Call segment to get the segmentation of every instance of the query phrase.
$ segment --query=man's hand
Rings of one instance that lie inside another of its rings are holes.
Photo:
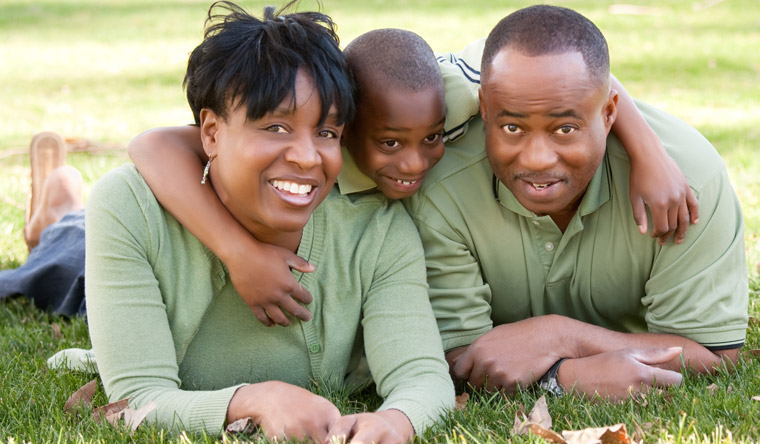
[[[331,425],[340,418],[340,412],[330,401],[305,389],[279,381],[271,381],[244,386],[237,390],[230,402],[227,413],[227,423],[243,418],[250,416],[269,440],[288,439],[309,439],[318,443],[324,442]]]
[[[410,441],[414,434],[413,426],[405,414],[397,410],[387,410],[371,413],[363,413],[345,416],[338,419],[328,431],[326,443],[379,444],[404,444]]]
[[[287,314],[304,321],[311,320],[311,313],[299,303],[308,304],[312,301],[312,296],[295,278],[291,272],[291,268],[305,273],[314,272],[314,266],[285,248],[259,242],[250,237],[238,250],[247,252],[228,255],[225,264],[229,271],[231,281],[241,297],[252,310],[259,321],[266,326],[280,325],[288,326],[291,322]]]
[[[485,387],[490,390],[503,390],[508,393],[514,392],[518,386],[527,387],[536,381],[560,358],[576,357],[573,351],[564,346],[561,337],[563,318],[556,316],[541,316],[495,327],[472,343],[466,350],[454,359],[452,373],[457,379],[468,381],[473,387]]]
[[[670,236],[675,233],[675,243],[680,244],[684,239],[689,223],[698,223],[699,205],[693,192],[677,164],[661,149],[661,158],[648,160],[646,164],[641,164],[631,161],[630,194],[634,218],[642,235],[648,231],[648,222],[646,210],[646,205],[651,210],[653,224],[651,237],[658,238],[659,245],[664,245]]]
[[[618,400],[627,398],[632,394],[647,390],[653,387],[666,387],[672,385],[680,385],[682,378],[681,373],[656,367],[660,365],[664,365],[677,358],[684,350],[680,347],[668,348],[627,348],[576,359],[569,359],[563,362],[559,369],[557,382],[567,392],[574,392],[593,399],[597,395],[609,400]]]

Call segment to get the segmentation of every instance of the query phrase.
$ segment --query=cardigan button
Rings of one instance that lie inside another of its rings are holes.
[[[309,351],[313,353],[317,353],[319,352],[321,348],[319,344],[313,344],[309,346]]]

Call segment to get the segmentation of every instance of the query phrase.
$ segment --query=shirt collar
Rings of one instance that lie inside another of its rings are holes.
[[[344,195],[349,194],[369,191],[377,188],[376,183],[360,171],[346,147],[342,146],[341,148],[343,164],[337,180],[340,193]]]

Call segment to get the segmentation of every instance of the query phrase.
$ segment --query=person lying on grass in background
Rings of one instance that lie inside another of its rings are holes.
[[[637,104],[699,198],[701,219],[682,242],[665,244],[639,235],[637,224],[631,217],[629,178],[633,162],[610,130],[618,119],[622,99],[610,80],[608,45],[598,28],[585,17],[569,9],[540,5],[515,12],[498,23],[482,46],[443,58],[457,66],[481,66],[472,83],[480,85],[480,116],[471,121],[467,134],[447,147],[447,152],[406,207],[418,226],[425,250],[430,295],[453,376],[475,386],[510,391],[538,382],[556,392],[571,391],[590,397],[624,398],[644,387],[680,384],[682,370],[705,374],[735,362],[745,339],[748,317],[748,286],[742,211],[719,155],[704,137],[684,122],[643,103]]]
[[[346,126],[343,139],[343,168],[338,178],[338,188],[342,194],[380,192],[390,199],[408,199],[420,188],[427,173],[444,155],[444,143],[464,134],[469,119],[478,112],[477,86],[462,76],[459,67],[442,61],[439,69],[433,51],[421,37],[411,32],[397,29],[381,29],[367,32],[350,43],[344,51],[356,82],[358,93],[356,118]],[[224,261],[230,271],[233,283],[261,322],[267,325],[290,325],[289,315],[307,321],[310,315],[303,305],[311,302],[311,296],[295,279],[290,271],[313,272],[312,264],[283,249],[258,242],[229,217],[210,190],[201,186],[197,178],[208,159],[201,148],[198,126],[152,129],[130,141],[128,149],[131,158],[161,203]],[[633,159],[631,196],[635,220],[644,234],[648,224],[644,202],[648,203],[652,212],[652,235],[662,242],[674,233],[677,244],[682,241],[689,223],[698,220],[698,204],[679,169],[663,150],[657,137],[638,112],[629,96],[621,94],[621,115],[614,127]],[[198,212],[199,205],[215,211]]]
[[[268,6],[261,21],[228,1],[212,4],[203,42],[191,53],[185,78],[188,100],[198,127],[204,151],[212,161],[203,175],[204,187],[217,196],[216,203],[255,238],[303,257],[316,264],[316,271],[296,276],[314,298],[309,307],[313,320],[288,328],[269,329],[258,322],[233,287],[224,264],[161,206],[133,165],[122,166],[104,176],[93,188],[86,209],[86,267],[88,324],[98,370],[110,401],[127,398],[135,409],[153,401],[158,407],[147,417],[163,427],[219,434],[226,424],[249,416],[270,439],[345,440],[349,442],[405,443],[454,406],[454,394],[426,290],[423,252],[414,226],[402,205],[375,195],[342,196],[333,186],[341,166],[340,139],[344,124],[354,113],[353,85],[330,18],[317,12],[281,13]],[[343,416],[332,402],[305,389],[314,383],[328,390],[354,391],[373,382],[384,401],[377,411]],[[198,204],[197,212],[218,211]]]

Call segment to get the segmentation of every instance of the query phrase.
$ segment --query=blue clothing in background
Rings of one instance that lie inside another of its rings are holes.
[[[85,314],[84,281],[85,251],[85,222],[84,209],[66,215],[58,222],[50,225],[42,232],[39,245],[32,249],[25,264],[16,269],[0,271],[0,300],[16,295],[23,295],[31,299],[38,308],[57,314],[68,316]]]

